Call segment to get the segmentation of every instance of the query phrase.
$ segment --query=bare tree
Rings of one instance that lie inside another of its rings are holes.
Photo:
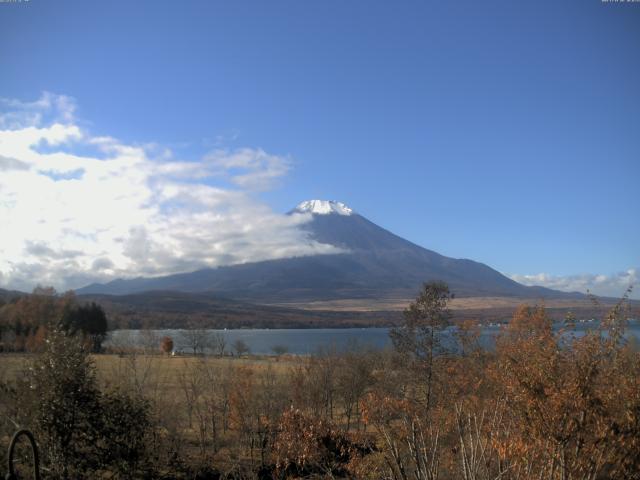
[[[288,351],[288,347],[284,345],[279,344],[271,347],[271,351],[277,356],[279,357],[287,353]]]
[[[498,436],[504,432],[506,428],[503,419],[504,410],[502,401],[498,401],[490,413],[483,409],[480,414],[465,412],[462,402],[455,404],[455,422],[459,444],[458,449],[459,459],[458,464],[461,471],[463,480],[491,480],[501,478],[509,473],[511,477],[515,479],[519,478],[519,470],[509,471],[512,467],[508,462],[501,459],[496,449]]]
[[[224,356],[227,345],[226,339],[224,335],[220,332],[216,332],[216,333],[210,336],[211,349],[213,353],[220,357]]]
[[[249,353],[250,352],[250,348],[246,342],[241,339],[236,339],[233,344],[233,348],[238,356],[242,356]]]
[[[317,353],[309,359],[305,366],[305,373],[308,382],[307,391],[309,403],[315,415],[333,419],[336,387],[336,372],[338,368],[338,355],[334,348],[327,349],[319,349]]]
[[[121,356],[127,353],[136,348],[135,341],[130,330],[122,330],[120,331],[113,331],[108,334],[107,341],[109,349],[113,352]]]
[[[182,343],[188,348],[192,351],[194,356],[203,353],[205,348],[209,342],[209,332],[204,329],[189,329],[181,331],[181,335]]]
[[[156,353],[160,342],[160,337],[154,330],[144,329],[140,330],[138,339],[145,353]]]
[[[451,314],[447,307],[448,303],[453,297],[445,283],[441,282],[425,283],[419,295],[404,312],[404,321],[403,325],[390,331],[390,336],[397,351],[407,356],[412,365],[418,372],[418,378],[423,378],[425,408],[428,412],[431,405],[434,379],[434,363],[436,355],[444,351],[440,336],[441,330],[448,325]]]
[[[440,427],[430,422],[426,423],[421,417],[423,408],[416,404],[411,405],[404,399],[382,397],[373,393],[369,393],[362,403],[366,422],[374,427],[382,441],[384,455],[388,473],[387,478],[395,480],[408,480],[412,479],[427,480],[435,480],[439,478],[440,468]]]
[[[336,392],[338,397],[341,401],[346,422],[345,430],[349,430],[355,417],[356,427],[359,427],[358,407],[359,403],[366,391],[373,383],[372,373],[373,369],[373,361],[370,355],[365,352],[359,351],[350,351],[342,355],[339,361],[339,367],[336,372]]]

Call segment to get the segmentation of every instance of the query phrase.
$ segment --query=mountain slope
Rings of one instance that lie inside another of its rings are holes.
[[[13,300],[22,296],[26,295],[26,293],[14,290],[8,290],[0,288],[0,305],[3,303],[9,302]]]
[[[188,292],[213,292],[222,295],[256,301],[292,301],[349,298],[400,297],[413,297],[424,281],[437,280],[445,281],[457,296],[507,296],[556,298],[577,296],[540,287],[526,287],[510,279],[484,264],[470,260],[449,258],[414,244],[376,225],[341,203],[314,200],[300,203],[290,214],[312,214],[312,220],[303,226],[311,239],[342,247],[347,253],[281,259],[208,269],[165,277],[118,280],[102,285],[94,284],[79,290],[79,294],[126,294],[151,290],[170,290]]]
[[[258,328],[280,328],[357,327],[377,325],[385,326],[400,318],[400,312],[382,312],[327,311],[318,310],[310,311],[280,306],[260,305],[223,298],[204,293],[191,293],[171,291],[152,291],[126,295],[82,295],[77,298],[82,302],[96,302],[104,308],[108,316],[111,328],[129,329],[150,328],[237,328],[245,327]]]

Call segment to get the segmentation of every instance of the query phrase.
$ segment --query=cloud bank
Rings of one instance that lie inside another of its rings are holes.
[[[255,198],[255,193],[273,188],[291,167],[291,159],[258,149],[214,150],[196,161],[177,160],[171,150],[154,145],[127,144],[109,136],[95,136],[81,127],[75,116],[76,102],[70,97],[45,93],[33,103],[0,98],[0,283],[0,287],[30,290],[37,284],[52,285],[61,290],[80,287],[92,282],[140,276],[156,276],[195,270],[199,268],[286,257],[340,252],[336,247],[312,241],[299,226],[310,219],[310,215],[289,216],[276,213]]]
[[[531,286],[536,285],[563,291],[572,292],[576,291],[582,293],[589,291],[598,296],[621,297],[630,285],[637,286],[631,294],[631,298],[640,298],[640,288],[637,287],[640,277],[640,269],[632,268],[625,271],[608,275],[598,274],[583,274],[563,276],[558,276],[542,273],[532,275],[510,274],[510,278],[522,284]]]

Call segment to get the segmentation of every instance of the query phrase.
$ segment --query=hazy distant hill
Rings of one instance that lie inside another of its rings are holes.
[[[400,319],[400,312],[387,311],[369,312],[318,310],[310,311],[293,308],[255,304],[222,298],[210,294],[169,291],[153,291],[126,295],[83,295],[78,298],[82,302],[93,301],[102,305],[107,313],[111,328],[243,328],[303,328],[383,326],[391,324]]]
[[[289,214],[308,212],[313,216],[312,221],[304,225],[310,236],[320,242],[340,246],[349,252],[341,254],[321,255],[274,260],[208,269],[156,278],[142,278],[114,281],[104,284],[93,284],[78,290],[78,294],[125,294],[155,290],[191,292],[214,292],[219,295],[260,302],[269,301],[296,301],[345,298],[414,297],[423,282],[431,280],[444,280],[457,296],[514,296],[528,298],[565,298],[582,296],[538,287],[523,286],[484,264],[472,260],[449,258],[410,242],[380,227],[338,202],[308,201],[301,204]]]
[[[83,295],[78,298],[80,302],[96,302],[103,306],[108,316],[110,328],[264,328],[323,328],[388,326],[396,324],[402,320],[402,309],[407,306],[408,301],[379,302],[371,299],[348,301],[341,307],[334,304],[342,302],[319,302],[306,306],[312,309],[294,308],[290,305],[262,305],[219,297],[209,293],[191,293],[171,291],[152,291],[127,295]],[[515,297],[501,298],[457,298],[450,304],[454,322],[469,319],[479,322],[505,321],[511,317],[518,304],[528,300]],[[545,304],[549,316],[555,320],[563,320],[570,311],[579,319],[602,318],[615,302],[604,298],[600,307],[586,299],[562,299],[548,300]],[[640,313],[640,301],[629,301],[630,315],[636,318]]]
[[[0,301],[4,302],[8,302],[16,298],[26,295],[24,292],[18,292],[20,291],[1,289],[0,287]]]

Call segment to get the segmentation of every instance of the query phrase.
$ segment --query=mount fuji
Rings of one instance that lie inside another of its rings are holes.
[[[121,295],[156,290],[186,292],[208,292],[227,297],[257,302],[297,302],[318,300],[384,298],[413,298],[424,282],[435,280],[445,281],[457,297],[476,297],[577,298],[579,294],[521,285],[486,265],[472,260],[449,258],[410,242],[371,222],[343,203],[323,200],[310,200],[301,203],[287,214],[311,214],[311,220],[301,226],[312,240],[338,247],[343,253],[318,255],[280,259],[198,270],[194,272],[151,278],[120,279],[104,284],[93,284],[77,290],[77,294],[102,294]]]

